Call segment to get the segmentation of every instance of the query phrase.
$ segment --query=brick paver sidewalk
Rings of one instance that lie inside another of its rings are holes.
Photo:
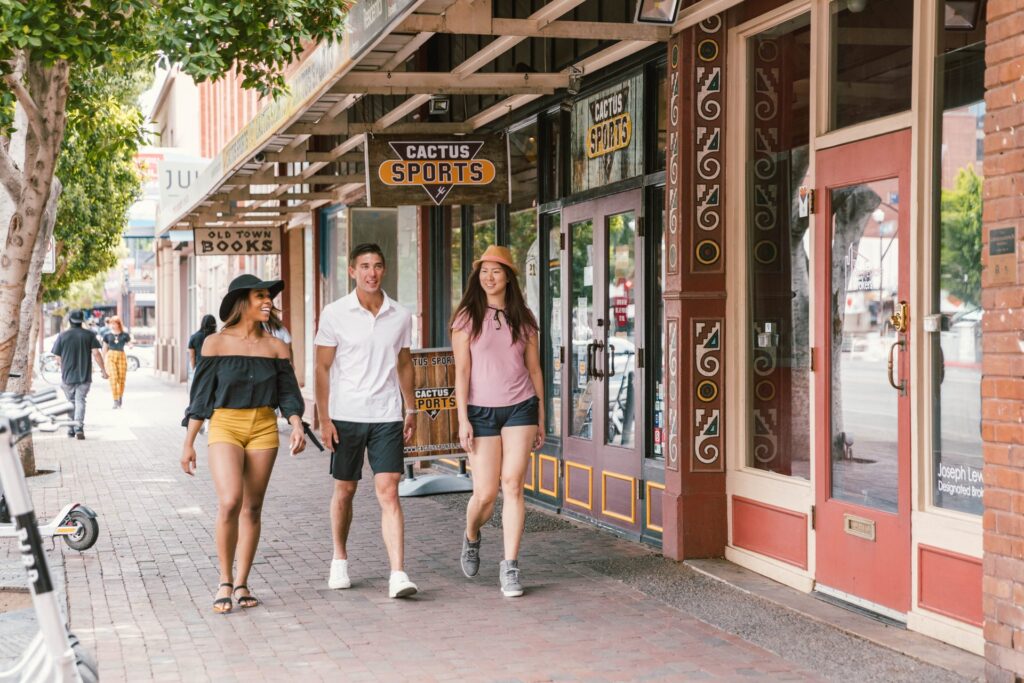
[[[329,591],[325,581],[331,554],[327,508],[331,488],[326,457],[310,449],[295,459],[283,452],[277,463],[265,506],[262,543],[250,584],[264,606],[220,616],[209,609],[217,580],[213,534],[215,499],[206,464],[203,436],[197,441],[200,467],[195,480],[183,475],[177,465],[184,431],[179,425],[185,391],[138,372],[129,375],[123,410],[110,409],[106,384],[98,381],[91,392],[85,443],[54,435],[38,438],[40,466],[62,469],[60,485],[35,490],[40,514],[50,514],[73,495],[99,512],[102,536],[94,549],[82,554],[64,552],[72,627],[98,657],[102,681],[220,681],[549,681],[814,680],[814,674],[589,568],[588,562],[648,555],[649,549],[600,532],[567,524],[526,534],[521,561],[528,592],[522,599],[504,599],[498,590],[499,530],[486,529],[481,575],[467,581],[459,571],[458,556],[462,516],[457,507],[437,498],[406,499],[407,569],[422,591],[413,599],[397,601],[386,598],[386,559],[379,534],[379,511],[367,479],[358,496],[350,553],[352,590]]]

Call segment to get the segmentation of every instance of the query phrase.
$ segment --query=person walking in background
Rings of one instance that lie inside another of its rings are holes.
[[[499,486],[503,495],[502,524],[504,539],[504,558],[499,567],[501,591],[508,598],[524,594],[517,560],[525,522],[524,482],[531,450],[543,445],[544,431],[543,382],[538,343],[538,323],[526,304],[517,279],[517,270],[508,248],[491,245],[474,264],[466,291],[452,319],[452,341],[456,370],[455,390],[461,447],[468,453],[473,475],[473,492],[467,507],[461,557],[462,570],[468,578],[477,575],[480,561],[481,527],[492,517]]]
[[[292,337],[288,329],[283,323],[281,316],[281,311],[274,307],[271,311],[270,317],[264,325],[265,329],[273,336],[279,339],[287,345],[290,356],[293,356],[292,349]]]
[[[189,383],[202,356],[202,347],[206,338],[216,332],[216,319],[212,314],[207,314],[202,317],[201,322],[200,329],[191,335],[187,345],[190,363],[189,368]]]
[[[189,365],[187,377],[187,391],[190,395],[194,374],[197,366],[202,357],[202,347],[204,342],[207,337],[215,333],[217,325],[215,316],[207,314],[202,317],[201,322],[200,329],[191,335],[187,345],[189,357]],[[200,428],[200,433],[205,433],[206,429],[205,420]]]
[[[232,596],[236,597],[240,608],[252,608],[261,603],[246,586],[260,537],[262,505],[280,444],[274,408],[280,408],[292,427],[289,443],[293,456],[306,448],[301,418],[305,405],[285,345],[264,330],[272,305],[272,299],[285,288],[282,280],[262,282],[255,275],[243,274],[233,280],[220,306],[219,317],[225,324],[220,333],[209,335],[203,344],[183,425],[188,428],[180,463],[185,474],[193,475],[196,468],[195,439],[204,420],[211,419],[207,441],[210,472],[219,501],[215,534],[221,581],[212,606],[216,613],[226,613],[232,610]]]
[[[107,319],[108,332],[104,334],[102,338],[105,355],[105,364],[110,376],[110,385],[114,403],[113,407],[118,410],[122,405],[127,369],[127,359],[124,351],[126,344],[131,341],[131,335],[124,330],[121,320],[118,316],[112,316]]]
[[[84,316],[81,310],[74,310],[69,315],[70,328],[58,336],[51,350],[52,354],[57,357],[61,368],[62,388],[68,400],[74,403],[74,424],[68,428],[68,437],[84,440],[84,421],[87,396],[91,387],[93,358],[99,364],[102,378],[107,379],[107,373],[100,351],[100,342],[92,332],[83,328]]]
[[[412,315],[382,290],[386,267],[383,252],[377,244],[357,245],[350,253],[348,275],[356,282],[354,291],[323,308],[315,341],[315,386],[316,400],[324,446],[332,451],[330,471],[335,481],[331,507],[331,521],[334,549],[328,583],[329,589],[349,589],[347,542],[353,514],[353,500],[367,455],[374,475],[374,486],[382,514],[382,534],[390,562],[388,595],[392,598],[410,597],[419,590],[404,571],[404,520],[397,489],[404,469],[404,446],[412,437],[415,428],[413,394],[414,375],[411,352]]]

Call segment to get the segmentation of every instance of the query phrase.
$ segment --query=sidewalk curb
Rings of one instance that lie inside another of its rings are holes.
[[[687,560],[683,564],[701,575],[726,585],[737,591],[765,601],[823,625],[928,665],[935,666],[965,677],[980,681],[985,679],[985,659],[980,656],[921,634],[885,624],[869,617],[818,599],[810,595],[784,585],[723,559]]]

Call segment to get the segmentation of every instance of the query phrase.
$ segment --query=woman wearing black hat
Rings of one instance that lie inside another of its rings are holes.
[[[262,281],[248,273],[233,279],[218,311],[224,326],[220,332],[206,337],[194,378],[184,425],[188,427],[180,466],[191,476],[197,467],[194,441],[204,420],[209,418],[208,452],[209,466],[218,498],[216,537],[221,581],[214,604],[215,613],[231,612],[233,595],[243,609],[260,604],[246,585],[259,540],[263,500],[279,446],[275,408],[279,408],[292,427],[289,443],[293,456],[306,447],[301,416],[305,408],[286,345],[263,328],[270,315],[273,298],[285,288],[282,281]]]

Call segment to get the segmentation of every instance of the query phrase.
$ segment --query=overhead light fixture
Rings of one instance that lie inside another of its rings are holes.
[[[679,10],[680,0],[642,0],[638,4],[635,19],[635,23],[645,23],[667,25],[674,24]]]
[[[862,12],[866,8],[868,0],[847,0],[847,9],[852,13],[858,13]]]
[[[575,95],[579,93],[582,87],[583,70],[576,66],[574,65],[569,67],[569,76],[567,88],[567,92],[571,95]]]
[[[445,95],[432,95],[429,101],[428,109],[429,115],[443,115],[449,113],[451,101],[449,96]]]
[[[964,31],[970,31],[975,29],[978,25],[984,0],[946,0],[945,4],[944,17],[944,26],[945,30]]]

